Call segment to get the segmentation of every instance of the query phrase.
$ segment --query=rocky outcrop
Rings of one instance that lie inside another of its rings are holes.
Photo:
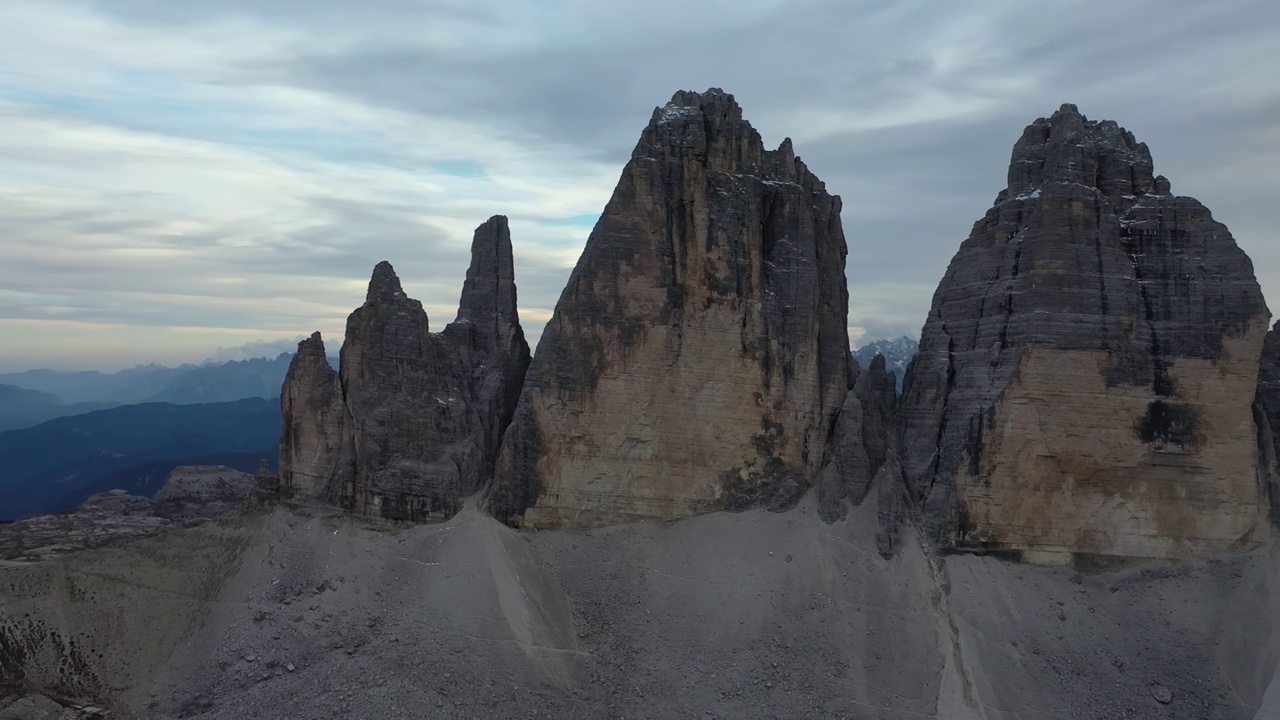
[[[123,540],[134,539],[194,521],[209,520],[237,512],[244,508],[253,487],[254,477],[224,466],[180,466],[172,471],[159,491],[150,499],[117,489],[91,496],[73,511],[54,514],[36,515],[10,524],[0,524],[0,560],[31,562],[81,550],[108,546]]]
[[[906,477],[932,539],[944,545],[1065,553],[1166,557],[1203,553],[1246,544],[1258,535],[1261,516],[1252,402],[1261,347],[1269,316],[1249,260],[1225,228],[1195,199],[1172,194],[1168,180],[1153,174],[1149,150],[1115,122],[1090,122],[1069,104],[1029,126],[1014,148],[1007,186],[953,258],[933,301],[901,403]]]
[[[877,521],[876,546],[881,555],[887,558],[893,555],[899,543],[899,531],[907,516],[909,500],[903,489],[896,418],[897,384],[895,374],[888,371],[886,357],[876,354],[865,371],[853,360],[853,384],[838,415],[827,451],[827,458],[817,485],[818,514],[826,523],[844,519],[851,508],[860,505],[874,492]]]
[[[130,494],[121,488],[96,494],[87,499],[73,511],[74,513],[94,515],[125,517],[145,517],[155,515],[152,501],[145,497]]]
[[[273,507],[279,502],[281,494],[280,480],[279,475],[272,471],[271,463],[267,459],[262,459],[254,476],[252,489],[250,493],[249,506],[258,510],[265,510]]]
[[[153,513],[160,517],[181,522],[192,520],[213,518],[241,509],[249,498],[254,486],[255,476],[223,466],[182,466],[174,469],[162,487],[152,499]]]
[[[392,266],[385,261],[375,267],[364,304],[349,316],[339,373],[328,367],[318,333],[301,345],[282,392],[285,430],[281,445],[281,493],[285,498],[336,503],[363,515],[403,520],[421,520],[451,516],[491,473],[502,434],[511,416],[530,356],[518,318],[510,236],[506,217],[496,216],[477,228],[457,319],[438,333],[431,333],[421,302],[407,297]]]
[[[843,271],[846,248],[839,218],[840,203],[796,156],[788,139],[776,150],[767,150],[731,95],[715,89],[702,93],[678,92],[666,106],[655,110],[546,327],[505,440],[489,507],[502,520],[531,527],[600,525],[638,517],[675,517],[728,508],[788,506],[809,486],[822,461],[831,424],[848,390],[847,290]]]
[[[853,359],[863,367],[869,367],[874,358],[878,355],[884,355],[886,362],[886,369],[895,375],[897,391],[901,393],[906,370],[911,360],[919,350],[918,341],[906,336],[895,337],[873,341],[862,345],[853,353]]]
[[[58,702],[39,693],[22,696],[12,700],[0,699],[0,720],[106,720],[112,716],[104,709],[91,705]]]
[[[875,355],[866,371],[854,364],[854,384],[847,394],[837,419],[828,452],[828,461],[823,470],[818,488],[819,514],[825,521],[832,522],[845,516],[850,505],[856,506],[864,500],[882,469],[891,474],[884,480],[895,485],[899,482],[898,446],[895,419],[896,397],[896,382],[894,374],[886,371],[886,358],[882,355]]]
[[[1259,480],[1268,503],[1268,514],[1274,527],[1280,528],[1280,322],[1266,334],[1264,342],[1255,401],[1255,420],[1258,428],[1260,457],[1259,468]]]

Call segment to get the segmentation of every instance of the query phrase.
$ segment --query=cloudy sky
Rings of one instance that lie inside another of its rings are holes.
[[[1072,101],[1089,117],[1115,119],[1151,146],[1159,173],[1209,206],[1251,256],[1272,304],[1280,312],[1280,4],[1272,0],[1083,0],[944,2],[933,0],[200,0],[6,0],[0,6],[0,316],[0,370],[39,366],[114,368],[144,361],[174,362],[236,356],[235,347],[270,348],[318,328],[335,342],[376,261],[389,259],[437,328],[454,317],[472,229],[493,213],[511,217],[522,318],[536,337],[650,113],[676,90],[718,86],[734,93],[769,145],[789,135],[808,164],[844,201],[853,342],[917,331],[951,254],[1003,185],[1010,148],[1028,122]]]

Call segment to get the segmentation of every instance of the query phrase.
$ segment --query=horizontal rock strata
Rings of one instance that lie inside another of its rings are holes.
[[[931,538],[946,546],[1011,549],[1035,552],[1167,557],[1211,552],[1247,544],[1259,536],[1261,505],[1252,404],[1261,347],[1269,316],[1250,262],[1224,227],[1196,199],[1172,194],[1168,180],[1153,175],[1149,149],[1112,121],[1092,122],[1066,104],[1056,114],[1029,125],[1013,152],[1007,187],[955,255],[935,295],[901,405],[906,476]]]

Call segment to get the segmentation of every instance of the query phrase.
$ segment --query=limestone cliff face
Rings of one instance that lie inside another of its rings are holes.
[[[789,140],[768,151],[730,94],[712,89],[705,93],[681,92],[653,114],[560,299],[542,338],[505,440],[489,508],[502,519],[531,526],[598,525],[638,517],[673,517],[754,505],[787,506],[809,485],[821,462],[832,421],[848,389],[847,291],[843,269],[846,248],[839,218],[840,203],[794,154]]]
[[[1149,149],[1112,121],[1090,122],[1069,104],[1030,125],[1014,148],[1007,186],[952,260],[933,301],[900,406],[904,469],[930,535],[942,544],[1036,551],[1162,557],[1210,552],[1246,543],[1259,532],[1261,500],[1257,480],[1256,432],[1250,407],[1269,315],[1248,258],[1200,202],[1172,194],[1167,179],[1153,175]]]
[[[314,336],[305,358],[301,348],[285,384],[285,435],[281,452],[281,487],[287,497],[333,501],[363,515],[412,520],[450,516],[491,474],[503,430],[509,421],[529,359],[529,350],[518,320],[509,229],[506,218],[496,215],[477,229],[457,320],[438,333],[431,333],[421,303],[406,296],[392,266],[384,261],[374,269],[365,303],[349,316],[339,373],[328,368],[318,336]]]
[[[1264,343],[1255,402],[1255,419],[1258,427],[1260,456],[1259,479],[1268,502],[1268,514],[1274,527],[1280,528],[1280,322],[1267,333]]]

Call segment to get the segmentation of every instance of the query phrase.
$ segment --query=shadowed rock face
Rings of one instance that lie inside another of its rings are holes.
[[[847,291],[843,269],[846,247],[839,219],[840,203],[794,154],[789,140],[768,151],[731,96],[718,89],[704,93],[680,92],[665,107],[656,109],[592,234],[545,331],[505,440],[489,508],[504,521],[531,526],[598,525],[639,517],[673,517],[754,505],[786,507],[808,486],[823,457],[831,423],[848,389]]]
[[[896,376],[886,370],[887,362],[883,355],[875,355],[865,371],[853,359],[853,382],[837,418],[827,451],[827,460],[821,472],[817,487],[818,514],[825,522],[832,523],[844,519],[852,506],[860,506],[874,491],[877,525],[876,544],[879,552],[886,558],[891,557],[898,546],[901,527],[906,518],[909,501],[903,489],[898,436],[896,425],[897,388]]]
[[[1258,427],[1260,456],[1259,478],[1268,502],[1268,514],[1274,527],[1280,528],[1280,322],[1265,335],[1255,403],[1255,419]]]
[[[1259,524],[1255,431],[1250,406],[1268,314],[1249,259],[1199,201],[1171,194],[1169,181],[1153,174],[1149,150],[1112,121],[1090,122],[1069,104],[1030,125],[1014,147],[1007,186],[952,260],[933,301],[900,406],[905,474],[930,536],[945,545],[1134,556],[1172,556],[1208,552],[1247,542]]]
[[[896,380],[894,375],[886,371],[886,357],[876,354],[865,371],[855,364],[853,386],[848,392],[839,414],[828,450],[829,460],[823,471],[818,488],[819,512],[824,521],[831,522],[845,517],[849,504],[856,506],[864,500],[872,486],[872,481],[888,463],[896,473],[898,448],[895,426]],[[898,477],[891,479],[896,484]]]
[[[457,319],[438,333],[431,333],[421,303],[406,296],[390,263],[375,266],[364,305],[349,315],[339,373],[328,367],[318,333],[301,344],[281,395],[285,416],[281,453],[281,493],[288,498],[334,502],[364,515],[410,520],[451,516],[491,473],[502,433],[510,418],[529,359],[529,350],[518,320],[509,229],[505,217],[496,216],[477,228]]]

